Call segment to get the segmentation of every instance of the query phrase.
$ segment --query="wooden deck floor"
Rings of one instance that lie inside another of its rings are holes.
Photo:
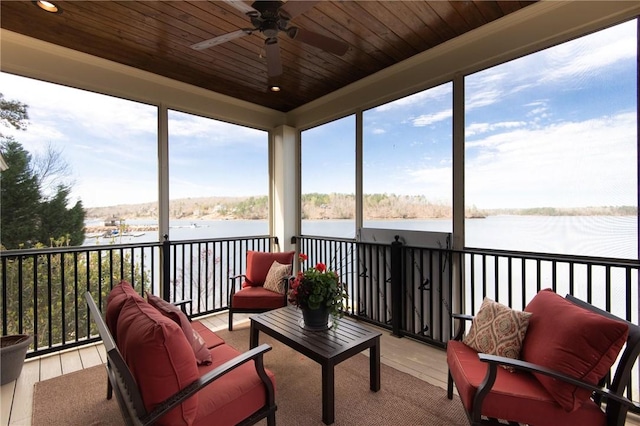
[[[0,426],[12,425],[31,426],[33,391],[34,383],[82,369],[105,363],[107,358],[102,344],[96,344],[25,361],[21,376],[15,381],[1,386],[0,405],[1,411]],[[406,338],[392,337],[388,331],[383,331],[381,347],[381,362],[442,388],[446,389],[447,368],[445,352]],[[214,331],[227,328],[227,317],[225,313],[198,319]],[[640,420],[635,417],[627,421],[626,425],[640,426]],[[248,321],[248,315],[237,315],[237,324]]]

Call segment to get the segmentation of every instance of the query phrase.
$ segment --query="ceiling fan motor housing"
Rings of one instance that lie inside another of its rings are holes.
[[[252,24],[268,38],[276,37],[279,31],[285,31],[288,24],[288,17],[284,14],[280,12],[280,8],[285,4],[280,1],[255,1],[252,5],[253,8],[257,10],[260,14],[249,14]]]

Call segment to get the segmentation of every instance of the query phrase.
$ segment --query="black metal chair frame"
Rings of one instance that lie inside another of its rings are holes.
[[[219,378],[247,362],[254,360],[256,371],[265,387],[266,395],[265,406],[240,423],[240,425],[253,425],[266,417],[268,426],[275,426],[275,414],[276,408],[274,387],[264,368],[263,354],[271,350],[271,346],[263,344],[234,358],[205,374],[192,383],[168,398],[149,413],[145,408],[142,397],[132,374],[117,347],[114,340],[103,319],[99,310],[90,293],[86,291],[85,296],[92,317],[104,344],[107,355],[106,369],[111,389],[115,390],[116,398],[125,422],[128,426],[135,425],[151,425],[171,410]],[[107,400],[111,398],[111,390],[108,390]]]
[[[600,405],[606,404],[605,411],[608,426],[624,426],[629,409],[640,413],[640,404],[624,397],[623,393],[630,383],[631,371],[640,353],[640,326],[636,325],[598,308],[571,295],[566,295],[567,300],[588,310],[606,317],[627,323],[629,328],[628,337],[611,382],[609,375],[601,380],[598,386],[593,385],[539,365],[524,361],[498,356],[479,353],[479,360],[487,363],[487,373],[477,390],[473,400],[472,412],[466,412],[471,426],[484,425],[505,425],[501,420],[506,420],[516,426],[518,419],[497,419],[482,417],[482,406],[484,398],[489,394],[495,382],[499,365],[510,366],[516,369],[533,373],[540,373],[591,391],[593,400]],[[452,314],[453,318],[458,320],[458,327],[453,340],[462,340],[467,322],[474,320],[472,315]],[[447,397],[452,400],[454,381],[449,369],[448,376]]]

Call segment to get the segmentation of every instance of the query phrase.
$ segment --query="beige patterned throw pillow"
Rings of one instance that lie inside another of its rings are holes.
[[[265,279],[264,288],[271,291],[282,294],[286,293],[285,292],[284,285],[283,281],[285,277],[291,274],[291,269],[292,265],[287,265],[274,261],[269,270]]]
[[[519,359],[521,347],[525,336],[531,314],[527,312],[517,311],[485,297],[481,306],[474,319],[468,334],[462,339],[463,343],[481,353],[502,356],[514,359]],[[512,372],[514,369],[505,367]]]

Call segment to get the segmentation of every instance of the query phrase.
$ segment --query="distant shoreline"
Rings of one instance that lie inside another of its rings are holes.
[[[170,219],[190,221],[211,220],[266,220],[268,216],[268,200],[266,196],[258,197],[215,197],[180,199],[170,201]],[[402,196],[391,194],[372,194],[365,196],[364,210],[368,220],[431,220],[452,218],[452,206],[439,202],[432,202],[421,196]],[[465,217],[477,219],[500,215],[571,216],[636,216],[638,212],[637,206],[590,206],[570,208],[548,207],[483,209],[473,205],[465,208]],[[302,201],[302,220],[353,220],[355,213],[355,196],[348,194],[304,194]],[[121,205],[85,209],[87,220],[115,221],[142,220],[158,220],[158,203],[144,203],[143,204]]]
[[[122,231],[127,233],[150,232],[158,231],[159,225],[141,224],[132,224],[127,221],[157,221],[157,218],[143,217],[120,218],[122,226]],[[551,215],[537,214],[506,214],[502,213],[485,216],[466,216],[465,219],[476,220],[486,219],[493,216],[535,216],[542,217],[546,216],[553,217],[595,217],[599,216],[616,217],[636,217],[636,215],[612,214]],[[179,221],[192,224],[192,227],[197,228],[199,223],[208,221],[221,222],[248,221],[263,221],[267,218],[246,219],[242,218],[223,218],[183,217],[181,218],[171,218],[172,221]],[[91,225],[85,227],[85,233],[90,235],[105,234],[120,229],[120,225]],[[367,220],[376,222],[387,221],[391,222],[402,221],[438,221],[451,219],[451,217],[428,217],[424,218],[372,218]],[[351,218],[330,218],[312,219],[306,218],[302,220],[323,221],[343,221],[354,220]],[[87,218],[86,221],[102,221],[102,218]]]

